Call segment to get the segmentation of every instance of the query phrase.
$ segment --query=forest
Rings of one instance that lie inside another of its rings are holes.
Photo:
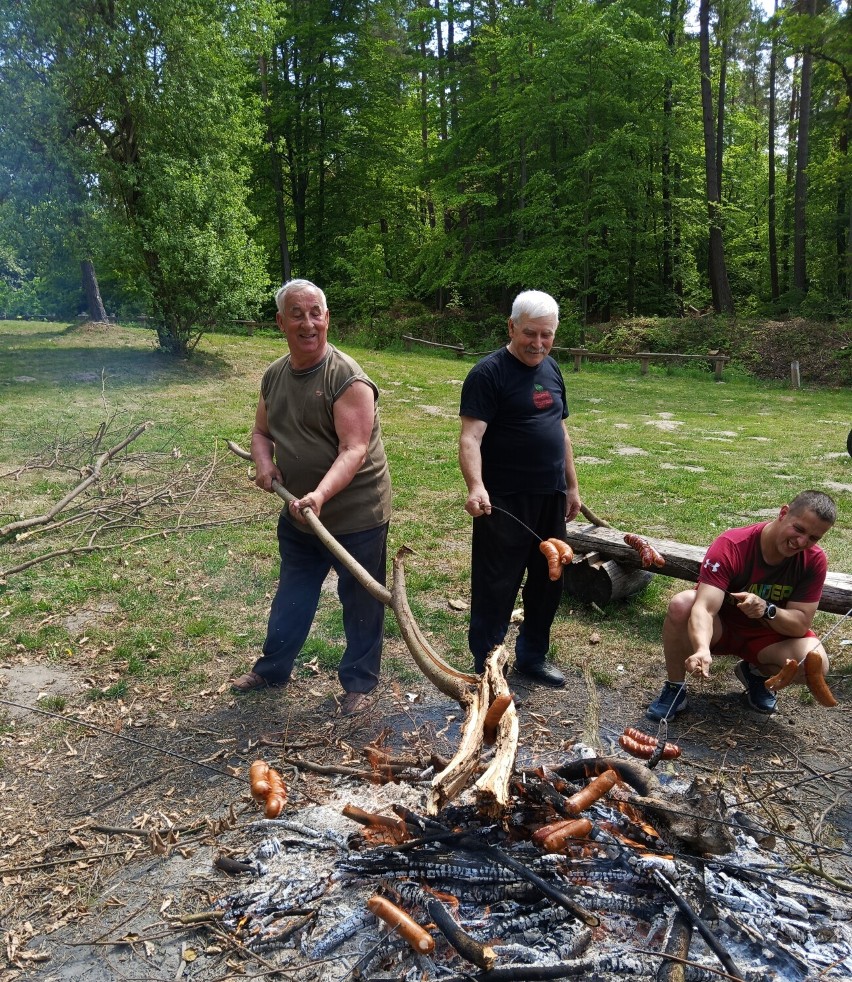
[[[368,325],[377,314],[415,303],[431,311],[505,312],[513,294],[524,288],[547,289],[580,324],[708,311],[732,316],[848,317],[852,295],[852,8],[839,0],[776,1],[771,11],[743,0],[667,0],[243,0],[238,6],[224,0],[0,0],[0,317],[147,318],[165,351],[187,354],[206,330],[238,319],[271,317],[273,287],[297,275],[323,285],[335,313]]]

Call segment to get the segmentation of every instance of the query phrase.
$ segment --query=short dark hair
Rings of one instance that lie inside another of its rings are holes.
[[[805,490],[796,495],[788,507],[791,513],[800,513],[807,510],[813,512],[819,519],[832,525],[836,522],[837,514],[836,504],[830,496],[822,492],[814,490]]]

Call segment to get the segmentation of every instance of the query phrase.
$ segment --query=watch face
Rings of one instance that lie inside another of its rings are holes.
[[[769,619],[771,619],[775,617],[777,610],[776,606],[773,604],[767,604],[766,611],[764,616]]]

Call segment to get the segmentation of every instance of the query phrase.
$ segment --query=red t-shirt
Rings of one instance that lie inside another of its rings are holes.
[[[786,607],[790,601],[802,603],[817,603],[821,596],[828,566],[825,552],[817,544],[775,565],[766,564],[760,548],[760,535],[767,522],[729,530],[718,537],[708,549],[699,574],[699,584],[706,583],[729,593],[750,592],[780,607]],[[724,606],[725,619],[731,627],[754,627],[755,621],[748,618],[735,607]]]

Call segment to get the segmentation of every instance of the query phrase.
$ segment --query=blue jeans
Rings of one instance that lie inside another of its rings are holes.
[[[281,566],[279,584],[272,604],[262,656],[252,669],[271,685],[284,685],[291,676],[295,660],[308,636],[318,606],[322,584],[331,568],[338,574],[338,596],[342,606],[346,647],[339,666],[338,676],[343,689],[348,692],[369,692],[378,684],[384,633],[385,605],[372,597],[312,533],[301,532],[282,512],[278,524],[278,537]],[[386,583],[386,548],[388,524],[363,531],[336,536],[338,543],[382,585]]]

